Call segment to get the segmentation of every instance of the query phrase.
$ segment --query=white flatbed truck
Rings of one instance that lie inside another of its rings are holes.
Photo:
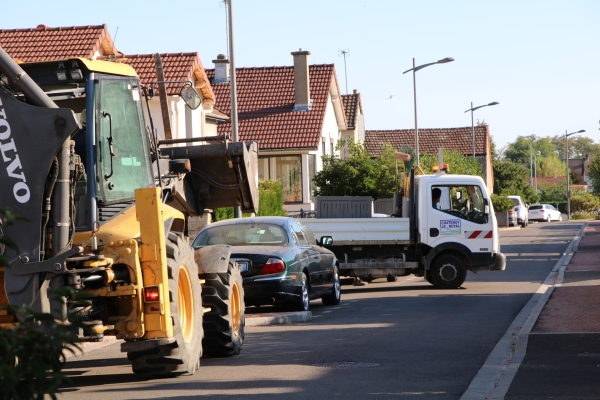
[[[398,276],[416,275],[421,276],[438,288],[459,288],[464,282],[468,271],[503,271],[506,265],[506,258],[500,251],[498,228],[489,193],[481,177],[466,175],[453,175],[440,173],[435,175],[414,175],[409,196],[407,217],[355,218],[312,218],[302,219],[302,223],[310,229],[320,241],[323,236],[332,236],[333,244],[325,246],[334,252],[340,263],[340,275],[360,278],[366,281],[385,277],[390,281],[395,281]],[[441,195],[440,202],[435,204],[432,194],[435,188]]]

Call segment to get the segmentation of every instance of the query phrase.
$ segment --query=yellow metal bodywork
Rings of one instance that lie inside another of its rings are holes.
[[[146,339],[173,337],[173,329],[169,300],[168,273],[167,265],[166,242],[164,227],[163,205],[161,199],[161,188],[141,188],[135,190],[135,196],[136,212],[141,232],[141,246],[140,261],[143,272],[144,286],[159,286],[161,296],[159,308],[155,303],[145,303],[144,310],[146,321]]]
[[[184,215],[173,208],[161,203],[160,188],[145,188],[136,190],[135,205],[101,226],[95,234],[98,244],[98,254],[105,256],[105,260],[110,259],[109,265],[127,265],[131,279],[130,284],[106,285],[97,289],[85,289],[91,296],[113,298],[119,310],[127,310],[124,314],[110,315],[106,323],[114,326],[114,330],[107,331],[106,335],[114,335],[118,338],[129,339],[147,339],[172,337],[173,331],[170,315],[166,245],[164,222],[169,218],[184,219]],[[143,286],[160,286],[160,303],[143,303]],[[92,231],[75,233],[73,243],[85,247],[85,252],[90,254]],[[96,266],[95,262],[85,266],[92,267]]]

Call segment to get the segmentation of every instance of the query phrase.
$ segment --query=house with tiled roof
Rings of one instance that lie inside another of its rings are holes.
[[[61,27],[49,27],[45,25],[39,25],[35,28],[17,29],[0,29],[0,44],[12,58],[21,62],[36,62],[80,58],[112,60],[129,64],[135,69],[142,83],[147,86],[157,81],[154,57],[152,54],[144,54],[124,55],[117,50],[106,25],[96,25]],[[183,83],[167,84],[167,100],[173,138],[197,137],[215,134],[217,121],[227,120],[228,116],[213,109],[215,97],[198,54],[199,53],[171,53],[161,54],[165,80],[191,81],[201,96],[203,106],[196,110],[190,110],[178,95]],[[161,138],[165,137],[159,100],[158,96],[150,101],[155,126]]]
[[[483,177],[489,190],[493,189],[493,177],[491,143],[489,125],[483,125],[474,127],[474,137],[471,127],[446,128],[428,129],[419,128],[419,154],[437,154],[439,148],[456,151],[467,156],[473,156],[473,136],[475,147],[475,156],[482,166],[483,170]],[[399,130],[367,130],[365,134],[365,146],[367,151],[373,155],[380,155],[383,144],[388,143],[399,152],[404,144],[415,148],[415,129],[401,129]]]
[[[365,139],[365,129],[364,118],[360,93],[355,88],[352,94],[344,95],[341,96],[347,121],[347,128],[341,132],[341,138],[346,141],[351,141],[355,143],[364,143]],[[342,157],[344,157],[344,152],[342,151]]]
[[[81,58],[96,59],[106,56],[115,56],[120,54],[116,48],[108,30],[106,24],[96,25],[61,27],[49,27],[40,23],[36,28],[14,29],[0,29],[0,45],[14,59],[21,62],[33,62],[57,60],[72,58]]]
[[[346,131],[348,127],[335,70],[334,64],[309,65],[308,58],[310,52],[301,50],[293,53],[294,66],[242,68],[236,68],[236,86],[238,110],[239,141],[257,141],[259,145],[259,178],[279,180],[283,184],[285,207],[287,211],[314,210],[312,194],[314,189],[312,179],[317,171],[322,169],[321,155],[333,154],[342,131]],[[229,61],[220,55],[215,61],[215,69],[206,70],[217,98],[215,107],[226,114],[231,113]],[[218,134],[231,134],[231,124],[227,122],[218,125]]]

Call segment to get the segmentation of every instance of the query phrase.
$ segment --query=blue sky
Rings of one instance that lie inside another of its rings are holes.
[[[348,49],[347,66],[348,91],[356,89],[361,93],[367,129],[414,128],[412,75],[401,73],[411,68],[413,56],[419,65],[447,57],[454,57],[456,62],[432,66],[417,72],[417,95],[419,128],[470,126],[470,102],[477,106],[498,100],[499,105],[478,110],[474,118],[488,122],[495,141],[500,148],[520,135],[552,136],[585,129],[585,135],[599,142],[600,98],[600,1],[500,1],[310,0],[234,0],[235,45],[237,67],[292,65],[291,52],[300,48],[311,51],[310,62],[314,64],[335,64],[341,91],[346,92],[343,59],[338,51]],[[218,53],[227,53],[225,9],[221,0],[121,1],[103,0],[101,5],[97,2],[63,0],[59,3],[36,0],[3,2],[0,18],[0,28],[28,28],[43,24],[50,26],[94,25],[106,23],[118,49],[126,54],[138,53],[198,51],[205,67],[210,68]]]

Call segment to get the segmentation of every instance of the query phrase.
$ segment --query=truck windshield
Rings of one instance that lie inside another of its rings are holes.
[[[436,186],[432,188],[432,207],[440,211],[475,223],[482,224],[487,222],[484,212],[485,208],[484,196],[480,187],[475,185],[459,186],[451,186]]]
[[[98,149],[97,153],[99,164],[97,181],[100,187],[98,191],[102,197],[102,203],[109,204],[134,199],[134,189],[153,186],[152,172],[146,138],[144,131],[138,79],[132,78],[123,78],[119,77],[111,78],[99,78],[96,103],[98,107],[96,111]]]

